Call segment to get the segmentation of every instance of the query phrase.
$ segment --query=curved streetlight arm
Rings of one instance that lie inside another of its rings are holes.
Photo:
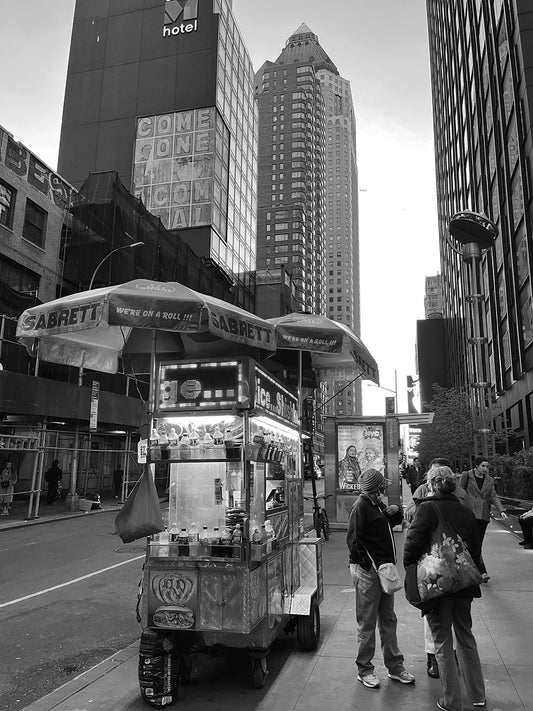
[[[144,242],[141,241],[130,244],[121,246],[114,249],[106,255],[104,257],[98,264],[94,270],[90,281],[88,289],[91,290],[93,285],[94,280],[97,273],[102,264],[115,253],[121,250],[133,248],[140,246],[144,246]]]

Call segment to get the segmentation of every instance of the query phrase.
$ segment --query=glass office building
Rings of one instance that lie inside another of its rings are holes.
[[[97,3],[76,2],[59,153],[59,168],[78,188],[90,172],[117,170],[121,180],[170,231],[175,231],[194,252],[225,272],[233,283],[236,303],[253,311],[256,248],[257,118],[253,88],[253,68],[227,0],[146,0],[129,7],[107,0]]]
[[[533,116],[533,79],[528,68],[531,64],[531,31],[533,14],[530,0],[458,0],[452,3],[427,0],[432,85],[442,278],[449,381],[458,388],[476,380],[488,382],[492,423],[497,431],[513,430],[525,446],[533,446],[533,335],[532,268],[533,233],[532,218],[532,160],[531,127]],[[469,305],[466,299],[465,266],[448,245],[445,238],[450,217],[464,208],[484,213],[497,224],[499,233],[494,250],[483,257],[481,268],[482,299],[480,308],[481,336],[485,343],[484,360],[476,365],[469,356]]]

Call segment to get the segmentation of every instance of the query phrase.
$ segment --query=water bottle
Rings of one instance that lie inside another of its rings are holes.
[[[159,445],[159,434],[155,428],[153,428],[150,437],[149,443],[150,453],[150,457],[153,461],[161,459],[161,449]]]
[[[178,556],[189,556],[189,537],[186,528],[182,527],[178,535]]]
[[[233,534],[232,532],[231,542],[236,545],[237,544],[241,545],[243,539],[242,528],[241,524],[237,524],[234,529]]]
[[[209,534],[207,526],[203,526],[202,530],[199,535],[200,547],[200,551],[202,555],[209,555]]]
[[[221,532],[220,543],[220,554],[225,557],[232,557],[231,533],[228,527],[224,527],[223,531]]]
[[[178,551],[178,542],[179,530],[175,521],[171,526],[169,530],[169,546],[171,555],[176,555]]]
[[[199,531],[195,522],[190,525],[188,534],[189,542],[189,555],[194,556],[198,555],[199,549]]]
[[[211,550],[211,556],[220,556],[220,534],[219,527],[215,526],[210,536]]]
[[[169,459],[169,443],[168,436],[164,430],[159,437],[159,444],[161,451],[161,459]]]
[[[158,553],[159,557],[169,557],[169,532],[166,528],[165,530],[160,532],[159,537],[159,551]]]
[[[180,452],[180,459],[185,460],[189,460],[191,457],[191,450],[189,436],[186,431],[182,436],[180,442],[179,448]]]
[[[204,452],[204,457],[207,459],[212,459],[215,457],[214,442],[212,435],[206,430],[203,442]]]

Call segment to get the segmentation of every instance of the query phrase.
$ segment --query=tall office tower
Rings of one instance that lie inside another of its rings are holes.
[[[96,3],[77,0],[76,4],[67,79],[59,155],[60,171],[78,188],[90,172],[117,170],[121,180],[170,231],[176,231],[197,255],[207,258],[236,280],[236,301],[246,308],[253,308],[253,273],[256,255],[257,112],[254,101],[252,65],[227,0],[144,0],[130,4],[104,0]]]
[[[488,423],[498,429],[512,428],[527,446],[533,446],[533,306],[531,289],[533,245],[532,203],[533,147],[531,137],[533,118],[533,78],[531,74],[531,33],[533,10],[530,0],[459,0],[453,3],[427,0],[433,103],[439,221],[447,354],[450,381],[456,386],[488,382]],[[466,267],[445,241],[449,218],[463,208],[485,213],[496,223],[499,232],[494,249],[483,258],[480,269],[481,303],[477,297],[465,299],[471,292],[465,281]],[[472,315],[479,318],[482,358],[472,360],[469,342]]]
[[[326,273],[325,217],[326,199],[325,146],[325,110],[323,93],[317,74],[320,67],[327,65],[336,70],[319,44],[317,37],[303,24],[289,39],[275,62],[267,61],[256,74],[255,90],[259,112],[258,216],[257,270],[272,269],[284,264],[291,273],[296,286],[299,310],[326,315],[325,277]]]
[[[275,62],[265,62],[256,76],[256,93],[259,110],[258,217],[258,269],[275,272],[283,265],[290,272],[297,287],[298,306],[302,310],[320,313],[347,324],[360,333],[357,175],[354,113],[349,82],[342,77],[308,25],[302,24],[289,39]],[[327,406],[328,414],[352,415],[361,412],[360,384],[348,387]],[[330,394],[341,389],[342,385],[330,382]]]
[[[443,318],[443,304],[442,281],[442,276],[438,274],[434,276],[427,276],[425,280],[425,290],[424,303],[425,319]]]

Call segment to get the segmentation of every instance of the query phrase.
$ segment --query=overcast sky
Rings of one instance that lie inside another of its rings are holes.
[[[266,60],[275,60],[288,38],[304,21],[316,35],[343,77],[351,82],[357,125],[357,147],[360,194],[360,238],[362,338],[379,364],[382,385],[393,390],[397,371],[400,411],[406,411],[405,375],[415,373],[416,320],[424,317],[423,301],[425,276],[439,272],[430,85],[425,4],[422,0],[339,0],[329,3],[319,0],[233,0],[233,10],[256,69]],[[74,0],[2,0],[2,20],[0,26],[0,62],[3,67],[0,124],[52,168],[57,166],[58,145]],[[365,386],[364,414],[384,415],[384,397],[391,393]]]

